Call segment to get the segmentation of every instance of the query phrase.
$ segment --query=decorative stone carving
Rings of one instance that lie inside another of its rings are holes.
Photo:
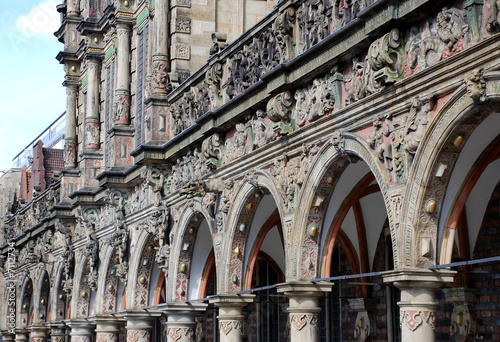
[[[435,331],[435,321],[436,319],[434,311],[426,310],[401,310],[401,317],[400,315],[401,324],[405,324],[411,331],[415,331],[418,327],[425,323],[429,325]]]
[[[77,225],[75,233],[76,238],[81,238],[86,236],[97,229],[97,224],[99,221],[99,214],[95,208],[89,208],[85,209],[79,206],[75,215],[77,221]]]
[[[164,201],[162,206],[154,210],[151,214],[148,219],[150,231],[151,235],[152,233],[155,241],[160,241],[160,245],[162,245],[166,238],[169,227],[169,210]]]
[[[496,30],[500,25],[500,15],[499,17],[500,9],[500,1],[498,0],[488,0],[490,14],[487,23],[486,29],[490,32],[495,32]]]
[[[161,55],[155,55],[152,59],[152,64],[153,72],[152,83],[153,93],[168,93],[168,72],[169,68],[168,57]]]
[[[159,247],[155,247],[156,250],[155,259],[162,271],[166,276],[168,275],[170,256],[170,251],[171,249],[170,244],[165,244]]]
[[[175,20],[175,30],[176,32],[187,33],[189,34],[191,31],[191,19],[189,18],[177,17]]]
[[[210,101],[210,109],[212,110],[220,106],[220,102],[222,101],[221,86],[220,82],[222,78],[223,72],[223,68],[220,63],[216,63],[209,68],[208,72],[207,70],[205,81],[208,86],[208,90]],[[200,115],[204,114],[204,112],[198,114]]]
[[[445,54],[450,55],[458,42],[468,30],[468,25],[466,25],[464,14],[458,9],[453,7],[451,8],[444,8],[438,14],[436,20],[431,19],[424,32],[422,32],[416,27],[412,27],[408,34],[406,49],[408,55],[407,62],[409,67],[413,69],[418,65],[421,70],[433,65],[440,61]]]
[[[421,101],[418,97],[413,99],[409,114],[406,120],[404,135],[404,140],[405,150],[412,156],[414,156],[425,134],[427,127],[431,120],[429,112],[433,105],[432,101]]]
[[[98,243],[94,232],[90,234],[88,234],[88,238],[83,250],[83,257],[87,258],[87,262],[90,268],[90,273],[88,277],[88,284],[92,290],[97,290],[97,275],[99,258],[98,249]]]
[[[142,173],[142,177],[144,181],[144,185],[149,187],[152,191],[153,196],[151,201],[155,207],[159,207],[162,195],[162,193],[165,181],[165,177],[162,171],[155,167],[149,166],[148,168],[144,169]]]
[[[262,32],[258,38],[254,38],[250,44],[246,45],[240,50],[232,56],[228,65],[228,77],[225,86],[226,92],[230,99],[241,93],[250,86],[254,84],[259,80],[261,76],[279,64],[281,58],[277,44],[277,40],[270,28]]]
[[[206,166],[212,170],[215,170],[218,165],[219,167],[222,163],[222,159],[224,150],[224,146],[223,139],[222,135],[218,133],[214,133],[213,135],[203,141],[202,146],[202,151],[203,155],[206,159]]]
[[[371,313],[374,308],[374,304],[370,299],[364,298],[353,298],[348,300],[351,308],[357,312],[356,321],[354,327],[354,338],[362,342],[369,341],[375,336],[376,332],[376,326],[375,322]]]
[[[368,52],[370,68],[375,71],[374,76],[375,81],[382,85],[390,84],[403,78],[404,74],[404,60],[402,40],[400,36],[399,30],[395,28],[371,44]]]
[[[116,275],[126,286],[128,279],[128,268],[129,270],[128,262],[126,261],[122,261],[121,263],[116,266]]]
[[[326,0],[307,0],[300,5],[297,11],[297,21],[299,28],[300,36],[298,37],[299,45],[299,53],[301,53],[308,49],[322,40],[329,34],[329,25],[331,22],[332,15],[331,8]]]
[[[293,53],[294,47],[293,36],[295,17],[295,12],[294,8],[290,7],[287,9],[277,17],[273,24],[273,32],[276,37],[280,53],[280,63],[284,63],[292,59],[294,55]]]
[[[363,63],[360,58],[356,57],[352,59],[352,71],[351,75],[344,80],[344,84],[350,82],[350,86],[348,87],[346,86],[347,95],[346,100],[346,106],[364,98],[369,95],[374,93],[380,89],[380,85],[375,82],[373,76],[373,72],[370,67],[368,61],[368,57],[365,57]]]
[[[213,44],[210,50],[210,55],[216,54],[217,53],[223,50],[228,44],[226,43],[227,39],[227,34],[223,33],[215,32],[216,33],[212,33],[211,37],[212,37]]]
[[[128,94],[128,91],[118,91],[115,95],[113,106],[113,118],[115,123],[122,124],[129,124],[130,120],[130,94]]]
[[[343,131],[341,130],[336,130],[332,135],[331,142],[334,147],[337,151],[339,153],[342,155],[346,155],[345,148],[345,138],[343,135]]]
[[[475,311],[475,307],[477,299],[477,295],[476,290],[462,287],[457,288],[443,289],[447,301],[453,302],[453,311],[451,317],[450,335],[452,336],[454,341],[470,342],[474,341],[477,333],[477,316]]]
[[[266,113],[261,110],[257,110],[255,115],[251,118],[248,124],[250,126],[252,134],[250,136],[252,149],[256,149],[262,147],[266,145],[271,141],[275,140],[276,136],[275,132],[274,132],[272,123],[265,120]]]
[[[236,131],[233,137],[227,140],[225,146],[226,157],[231,161],[243,156],[248,152],[246,146],[248,134],[245,125],[242,123],[237,123],[236,126]]]
[[[172,46],[173,52],[172,54],[173,58],[189,60],[191,56],[190,55],[191,49],[189,45],[186,45],[178,43]]]
[[[387,137],[391,133],[387,129],[383,127],[382,117],[378,117],[373,121],[373,125],[376,130],[369,135],[367,140],[370,146],[375,152],[375,154],[381,162],[383,162],[386,168],[390,171],[393,169],[392,164],[392,147],[390,142],[384,141],[384,136]]]
[[[308,144],[303,144],[301,153],[300,158],[300,165],[299,169],[296,174],[296,181],[297,185],[301,186],[305,180],[309,171],[315,156],[319,151],[319,146],[315,143]]]
[[[479,69],[474,71],[467,75],[464,81],[467,87],[467,92],[470,97],[475,101],[484,102],[488,99],[485,95],[486,86],[486,82],[483,76],[483,69]]]
[[[294,111],[294,116],[298,125],[300,126],[304,125],[307,121],[313,121],[322,116],[332,111],[335,105],[335,100],[332,91],[332,87],[329,74],[327,76],[313,80],[313,84],[305,88],[297,90],[295,94],[296,104]]]

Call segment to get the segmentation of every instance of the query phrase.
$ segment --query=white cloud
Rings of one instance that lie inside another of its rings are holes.
[[[53,0],[49,0],[41,3],[37,6],[31,9],[31,10],[28,14],[19,17],[16,23],[16,29],[22,38],[28,39],[36,37],[37,38],[47,38],[54,39],[53,33],[60,27],[60,14],[57,12],[56,7],[60,2]]]

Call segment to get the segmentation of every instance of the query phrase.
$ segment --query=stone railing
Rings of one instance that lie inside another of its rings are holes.
[[[171,92],[168,98],[171,107],[167,111],[170,118],[170,131],[167,136],[169,140],[189,127],[202,115],[219,107],[233,99],[259,81],[263,75],[280,64],[285,63],[309,49],[356,18],[357,13],[365,8],[361,7],[371,5],[373,1],[356,2],[359,6],[350,1],[320,0],[320,1],[307,0],[303,1],[281,1],[272,12],[259,23],[234,42],[221,50],[222,44],[218,41],[219,35],[213,34],[214,45],[212,49],[213,55],[204,66],[192,75],[176,89]]]
[[[11,239],[20,235],[26,230],[41,223],[46,218],[50,217],[50,208],[59,203],[60,199],[60,182],[56,182],[41,194],[37,196],[30,202],[19,209],[9,218],[5,221],[4,243]]]

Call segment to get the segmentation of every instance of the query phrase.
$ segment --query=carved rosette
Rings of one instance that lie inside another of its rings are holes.
[[[114,97],[113,114],[114,123],[119,124],[128,125],[130,122],[130,92],[126,90],[117,90]]]
[[[167,94],[168,76],[168,70],[169,68],[168,57],[164,55],[154,55],[152,58],[153,65],[153,69],[152,86],[153,93],[163,94]]]
[[[86,145],[85,147],[89,149],[98,149],[99,147],[99,143],[100,127],[99,120],[94,118],[87,118],[86,129]]]
[[[64,167],[67,168],[76,168],[77,166],[76,153],[77,144],[76,143],[76,139],[67,139],[65,140],[64,151]]]

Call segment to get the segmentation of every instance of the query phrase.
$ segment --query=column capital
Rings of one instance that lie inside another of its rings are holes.
[[[26,342],[30,339],[28,335],[29,333],[27,329],[15,329],[15,341],[18,342],[18,341],[21,342],[27,341]]]
[[[211,303],[218,307],[243,307],[250,303],[254,301],[256,295],[250,294],[239,294],[241,295],[233,294],[221,294],[208,297],[210,305]]]
[[[394,283],[395,286],[399,288],[423,287],[431,289],[436,289],[441,287],[445,283],[449,283],[453,282],[454,275],[456,274],[456,271],[448,270],[431,270],[416,268],[406,268],[385,272],[383,275],[383,279],[385,283]]]
[[[321,282],[315,283],[308,281],[293,281],[285,283],[277,284],[276,287],[278,293],[283,293],[287,296],[291,297],[300,296],[314,296],[318,297],[322,296],[326,292],[330,292],[334,284],[330,282]]]

